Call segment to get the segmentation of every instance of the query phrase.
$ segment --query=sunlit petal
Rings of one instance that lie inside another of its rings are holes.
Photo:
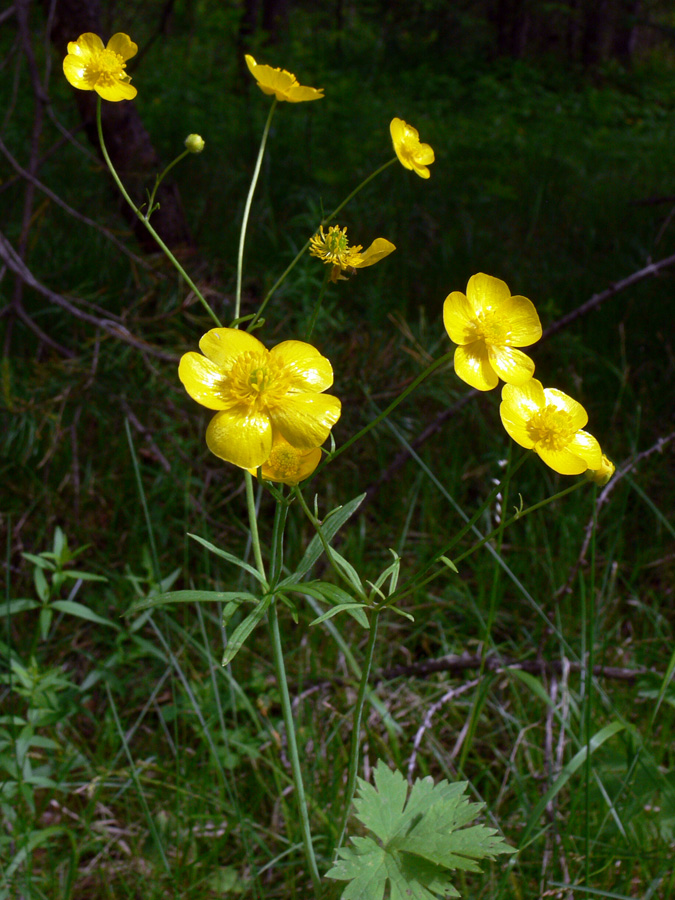
[[[242,468],[256,468],[264,463],[269,456],[272,448],[273,436],[272,424],[268,415],[250,410],[246,411],[237,406],[236,408],[216,413],[209,424],[206,434],[206,443],[212,453],[222,459]]]
[[[503,299],[500,312],[508,321],[510,334],[508,340],[509,344],[520,347],[532,345],[542,337],[542,326],[534,304],[528,299],[522,296],[516,295]]]
[[[586,464],[588,468],[596,470],[602,466],[603,460],[603,456],[601,448],[596,438],[589,433],[583,430],[578,430],[568,445],[570,450],[581,458]]]
[[[202,352],[219,367],[227,368],[236,357],[245,352],[266,353],[266,349],[262,343],[251,334],[243,330],[223,327],[211,329],[200,339],[199,346]]]
[[[504,281],[484,273],[478,273],[470,278],[467,287],[467,297],[475,312],[478,313],[488,308],[500,307],[511,299],[509,288]]]
[[[563,475],[575,475],[583,473],[588,467],[586,462],[568,448],[557,449],[544,446],[536,445],[535,450],[544,462],[555,471]]]
[[[180,361],[178,371],[179,377],[189,395],[199,403],[209,409],[216,410],[222,410],[232,405],[223,394],[223,371],[205,356],[192,351],[183,355]]]
[[[264,94],[275,96],[278,101],[301,102],[315,100],[323,98],[323,89],[317,89],[300,85],[294,75],[288,71],[266,65],[258,64],[251,55],[246,54],[245,59],[247,66]]]
[[[321,445],[327,438],[330,430],[340,417],[341,407],[340,401],[331,395],[321,394],[298,394],[289,396],[283,405],[276,409],[269,411],[274,427],[279,430],[285,439],[294,446],[301,449],[311,449]]]
[[[364,268],[373,265],[390,254],[396,249],[395,245],[386,239],[382,238],[377,238],[372,243],[363,253],[359,254],[360,260],[351,263],[355,268]]]
[[[559,390],[554,388],[546,388],[544,392],[546,404],[553,406],[557,409],[565,412],[570,418],[570,424],[576,429],[582,428],[588,423],[588,416],[584,407],[570,396]]]
[[[333,369],[328,359],[322,356],[316,348],[305,342],[289,340],[276,345],[270,352],[270,359],[282,365],[291,379],[289,390],[300,392],[320,392],[329,388],[333,383]]]
[[[136,55],[138,51],[138,46],[124,33],[117,33],[110,38],[107,45],[108,49],[120,55],[125,61]]]
[[[485,343],[480,340],[465,346],[456,347],[454,358],[454,366],[456,374],[469,385],[481,391],[490,390],[497,386],[499,380],[490,363],[488,352]]]
[[[533,361],[524,353],[516,348],[505,346],[488,346],[488,352],[490,363],[495,372],[503,381],[515,385],[521,385],[531,379],[535,368]]]

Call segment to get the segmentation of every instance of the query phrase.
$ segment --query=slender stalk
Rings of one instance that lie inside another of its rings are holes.
[[[266,583],[267,579],[261,549],[258,529],[255,500],[253,486],[253,476],[246,470],[244,470],[247,507],[249,520],[251,541],[256,565],[260,574]]]
[[[304,340],[309,341],[314,330],[327,288],[330,275],[330,268],[326,273],[324,279],[317,302],[316,303],[313,312]]]
[[[278,101],[275,97],[270,109],[264,129],[258,154],[245,205],[240,232],[240,236],[237,261],[237,277],[234,316],[235,324],[240,315],[243,268],[243,261],[245,241],[248,222],[253,197],[258,180],[271,123]]]
[[[448,362],[454,357],[454,350],[441,356],[419,375],[411,383],[388,407],[379,414],[367,425],[349,439],[332,453],[327,456],[317,468],[316,473],[320,472],[323,467],[342,453],[386,418],[408,396],[427,378],[435,371]]]
[[[105,162],[122,195],[135,214],[153,237],[159,246],[197,297],[211,318],[218,327],[222,324],[200,291],[171,251],[157,233],[146,217],[136,205],[127,192],[114,167],[107,151],[103,135],[101,113],[101,99],[98,95],[96,113],[98,137]]]
[[[310,240],[307,240],[291,262],[269,290],[257,312],[250,322],[247,330],[254,328],[272,296],[283,282],[291,271],[302,257],[310,245]],[[317,229],[328,224],[344,207],[357,194],[371,181],[378,175],[396,162],[397,158],[394,157],[376,170],[362,182],[348,196],[339,206],[321,220]]]
[[[586,655],[587,661],[585,713],[586,748],[585,771],[585,832],[584,836],[585,858],[585,884],[590,886],[590,807],[591,752],[592,707],[593,699],[594,642],[595,636],[595,562],[597,511],[597,486],[594,485],[593,502],[593,521],[591,537],[590,584],[586,606]]]
[[[288,754],[290,758],[302,831],[303,844],[316,900],[322,896],[321,879],[315,857],[300,765],[290,696],[288,686],[281,642],[277,607],[274,601],[269,608],[269,616],[272,639],[273,660],[276,678],[280,692],[283,717],[286,731]]]
[[[161,183],[171,169],[175,166],[187,156],[190,155],[190,151],[186,149],[177,158],[172,161],[156,179],[152,192],[149,199],[145,220],[148,221],[152,213],[156,193]]]
[[[347,785],[345,790],[344,807],[338,839],[335,850],[336,855],[344,840],[349,814],[355,791],[359,764],[360,746],[360,736],[364,706],[368,688],[368,683],[372,666],[372,662],[377,634],[378,624],[381,609],[374,608],[361,676],[357,698],[353,713],[353,719],[349,760]]]

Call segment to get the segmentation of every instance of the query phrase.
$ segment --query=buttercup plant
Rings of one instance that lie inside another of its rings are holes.
[[[446,299],[441,313],[447,334],[459,346],[431,363],[387,408],[357,433],[336,446],[332,430],[341,417],[341,399],[327,392],[334,384],[330,360],[306,340],[292,337],[270,348],[250,331],[262,325],[261,313],[306,250],[331,267],[329,277],[335,282],[351,269],[368,268],[394,251],[393,243],[378,237],[366,250],[349,244],[345,227],[330,224],[347,202],[396,160],[425,180],[436,155],[414,128],[396,117],[389,126],[396,156],[368,177],[322,222],[253,313],[241,318],[241,286],[247,222],[276,103],[320,100],[324,91],[300,85],[290,72],[259,64],[248,54],[246,64],[262,92],[274,98],[266,122],[241,225],[234,318],[226,328],[179,263],[158,238],[150,224],[155,191],[145,209],[130,198],[110,163],[100,125],[100,100],[132,99],[135,94],[123,65],[138,49],[125,34],[113,36],[106,49],[96,35],[83,35],[69,46],[63,72],[74,87],[97,91],[99,134],[103,155],[124,196],[200,300],[215,325],[198,340],[201,353],[189,350],[180,360],[178,375],[191,398],[214,413],[204,436],[211,453],[242,470],[253,563],[193,535],[210,553],[238,567],[247,585],[235,584],[230,591],[158,590],[132,606],[131,612],[187,601],[223,603],[222,621],[228,640],[222,664],[230,665],[257,627],[267,621],[306,867],[313,897],[319,900],[328,891],[326,879],[345,883],[342,900],[419,897],[457,896],[454,870],[480,871],[479,862],[515,852],[495,829],[472,823],[481,807],[466,798],[467,784],[418,778],[411,787],[381,760],[375,765],[374,786],[359,778],[361,732],[380,619],[385,614],[414,618],[400,603],[429,581],[457,570],[456,564],[502,533],[505,528],[560,496],[588,483],[584,480],[517,514],[454,558],[449,556],[524,462],[524,456],[511,466],[464,528],[432,548],[430,560],[418,571],[403,575],[398,553],[375,580],[367,580],[332,544],[337,533],[358,510],[363,494],[321,516],[318,496],[310,503],[301,486],[394,411],[426,378],[445,369],[454,355],[456,375],[483,392],[503,381],[501,417],[509,436],[560,474],[575,475],[588,471],[597,482],[611,477],[613,468],[596,439],[583,430],[588,418],[581,404],[533,379],[534,362],[518,348],[534,344],[541,336],[541,322],[530,299],[511,295],[504,281],[480,272],[470,278],[466,294],[454,290]],[[345,613],[368,634],[361,664],[352,666],[359,685],[353,709],[349,761],[339,802],[324,821],[320,842],[307,800],[282,643],[280,613],[288,608],[297,622],[308,597],[328,608],[311,623],[314,628],[332,618],[334,627]],[[305,516],[316,533],[298,559],[289,559],[285,544],[287,519],[292,506]],[[261,540],[254,483],[273,497],[275,509],[268,547]],[[354,836],[345,844],[357,786],[356,815],[372,836]],[[182,158],[205,147],[199,135],[189,135]],[[316,565],[325,556],[329,575],[318,578]],[[312,330],[321,301],[320,294],[308,331]],[[289,822],[289,842],[293,845],[295,831]],[[331,450],[321,449],[330,436]]]

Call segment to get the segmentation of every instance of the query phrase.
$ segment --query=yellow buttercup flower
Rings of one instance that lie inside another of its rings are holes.
[[[590,469],[586,472],[587,477],[600,486],[605,486],[615,473],[615,465],[607,456],[603,454],[600,466],[598,468]]]
[[[403,166],[407,169],[415,171],[421,178],[426,179],[430,177],[428,166],[434,162],[435,158],[434,152],[430,145],[420,142],[418,130],[401,119],[395,117],[390,124],[390,132],[397,157]]]
[[[268,351],[258,339],[245,331],[229,328],[213,328],[202,337],[199,344],[203,355],[189,351],[180,360],[179,377],[190,396],[204,406],[217,412],[207,428],[206,441],[210,451],[222,459],[243,468],[252,469],[265,464],[271,456],[275,440],[279,435],[297,450],[311,450],[321,445],[340,416],[341,406],[338,398],[322,393],[334,383],[331,363],[308,343],[292,340],[283,342]]]
[[[347,236],[347,228],[341,228],[336,225],[329,227],[328,234],[324,233],[323,227],[310,239],[310,254],[319,258],[325,263],[332,265],[331,280],[335,282],[345,278],[341,273],[345,270],[363,268],[370,266],[392,253],[396,248],[391,242],[383,238],[377,238],[363,253],[361,245],[350,246]]]
[[[295,75],[285,70],[265,65],[257,64],[254,58],[247,54],[244,59],[251,73],[256,80],[261,90],[267,95],[274,95],[278,101],[298,102],[311,101],[323,98],[323,89],[317,89],[300,85]]]
[[[63,61],[63,69],[65,76],[71,85],[82,90],[94,90],[104,99],[109,101],[132,100],[136,95],[138,90],[130,84],[130,76],[125,72],[126,62],[138,52],[138,47],[125,33],[118,33],[112,36],[105,48],[100,37],[92,33],[81,34],[77,41],[67,43],[68,54]]]
[[[443,317],[446,330],[452,341],[458,344],[454,359],[455,371],[460,378],[478,390],[486,391],[496,387],[500,378],[507,383],[518,385],[525,383],[534,373],[534,362],[516,347],[532,345],[541,337],[542,331],[540,320],[532,302],[523,296],[512,296],[505,282],[480,272],[469,279],[466,295],[457,291],[451,293],[444,302]]]
[[[588,416],[582,405],[558,389],[545,389],[537,379],[533,378],[520,387],[508,383],[503,386],[500,413],[503,425],[510,436],[523,447],[534,450],[550,468],[563,475],[581,474],[588,469],[599,470],[603,460],[601,448],[596,438],[582,429],[588,421]]]
[[[290,485],[295,485],[309,477],[313,473],[321,459],[322,454],[320,448],[301,450],[290,445],[281,435],[277,435],[274,440],[272,450],[268,459],[261,467],[262,478],[274,482],[279,482]],[[253,476],[257,474],[257,468],[248,469]]]

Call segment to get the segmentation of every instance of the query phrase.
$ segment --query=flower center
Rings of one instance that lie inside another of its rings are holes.
[[[338,226],[331,226],[326,235],[320,226],[320,232],[313,236],[310,242],[310,254],[316,256],[325,262],[344,268],[352,264],[354,258],[362,248],[361,244],[350,248],[347,236],[347,228],[342,229]]]
[[[496,310],[489,308],[477,314],[475,325],[475,330],[476,338],[490,345],[503,345],[507,344],[510,334],[508,323]]]
[[[555,406],[550,404],[534,413],[527,424],[527,432],[532,441],[537,445],[552,451],[561,451],[567,447],[577,430],[573,425],[569,414]]]
[[[272,362],[267,351],[263,352],[247,351],[237,357],[225,375],[221,389],[224,397],[246,407],[257,410],[267,410],[277,405],[289,390],[289,378],[283,367]]]
[[[299,474],[301,465],[300,452],[295,448],[286,444],[282,444],[273,448],[266,465],[276,478],[290,479],[295,477]]]
[[[106,48],[101,51],[89,67],[89,72],[99,86],[112,85],[121,78],[124,78],[123,71],[127,66],[122,56],[112,50]]]

